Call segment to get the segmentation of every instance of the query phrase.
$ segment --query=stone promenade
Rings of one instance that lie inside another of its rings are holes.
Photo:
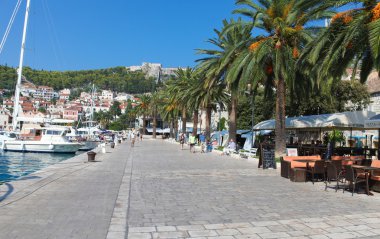
[[[324,192],[324,183],[293,183],[279,176],[279,170],[267,170],[257,169],[257,162],[218,155],[214,153],[202,154],[198,152],[192,155],[187,148],[181,151],[179,145],[160,140],[144,140],[131,149],[125,142],[114,149],[107,149],[108,153],[96,155],[99,162],[85,164],[85,155],[81,155],[32,175],[24,179],[0,186],[0,238],[100,238],[104,239],[125,238],[135,239],[140,238],[261,238],[380,238],[380,194],[371,197],[361,194],[344,193],[330,189]]]

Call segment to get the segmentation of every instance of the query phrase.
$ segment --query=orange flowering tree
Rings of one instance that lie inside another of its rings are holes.
[[[307,46],[302,55],[300,61],[304,66],[308,66],[307,70],[313,74],[319,82],[328,78],[339,79],[346,73],[346,68],[353,68],[353,79],[360,71],[360,78],[363,83],[374,68],[380,71],[380,4],[378,0],[341,0],[339,1],[327,0],[322,8],[339,7],[352,8],[347,11],[340,12],[333,16],[327,28],[313,41]],[[313,2],[318,0],[309,0]]]
[[[251,80],[255,87],[259,84],[265,85],[267,91],[275,89],[276,95],[275,155],[278,157],[285,155],[286,144],[285,127],[285,120],[286,114],[285,109],[286,103],[285,96],[287,91],[296,91],[300,89],[302,85],[307,85],[306,80],[298,72],[296,63],[301,55],[304,47],[315,36],[318,26],[312,26],[309,22],[332,16],[332,13],[324,11],[314,11],[321,6],[323,1],[315,2],[311,5],[308,0],[237,0],[236,4],[243,7],[233,12],[253,19],[245,24],[253,28],[253,35],[257,35],[254,40],[250,45],[246,54],[240,56],[240,63],[235,64],[238,73],[243,68],[242,78]]]

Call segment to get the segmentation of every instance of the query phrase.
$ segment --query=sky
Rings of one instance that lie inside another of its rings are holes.
[[[208,49],[213,47],[205,41],[215,36],[213,29],[221,29],[222,19],[235,17],[231,12],[237,8],[234,4],[235,0],[31,0],[31,10],[29,20],[29,27],[27,35],[24,65],[37,69],[66,71],[67,70],[76,70],[99,69],[118,66],[140,65],[144,62],[160,63],[165,67],[178,67],[195,66],[195,60],[202,57],[195,53],[198,48]],[[19,61],[22,30],[25,12],[26,0],[22,4],[0,57],[0,65],[17,66]],[[0,37],[2,37],[17,1],[13,0],[0,0]]]

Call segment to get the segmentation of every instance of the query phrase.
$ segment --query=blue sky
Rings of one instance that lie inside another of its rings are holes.
[[[30,21],[27,39],[25,58],[25,65],[36,69],[53,70],[71,70],[96,69],[117,66],[139,65],[143,62],[155,62],[162,63],[164,67],[195,66],[194,60],[200,57],[195,54],[195,49],[211,47],[205,42],[209,38],[214,37],[213,28],[220,28],[223,19],[233,17],[232,10],[236,8],[234,4],[235,0],[110,0],[32,0]],[[24,0],[3,51],[0,55],[0,64],[6,64],[10,66],[17,66],[20,52],[21,36],[26,0]],[[17,0],[0,0],[0,36],[2,37]]]

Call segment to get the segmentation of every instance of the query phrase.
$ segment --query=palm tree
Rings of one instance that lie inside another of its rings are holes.
[[[331,7],[340,7],[351,4],[350,10],[337,13],[331,19],[329,27],[324,30],[318,37],[307,46],[299,61],[308,68],[317,78],[319,82],[325,79],[332,78],[340,80],[341,76],[345,74],[348,67],[353,67],[352,77],[355,78],[356,72],[360,69],[360,78],[363,83],[374,68],[380,71],[380,3],[375,0],[358,0],[354,1],[348,0],[332,1],[330,0],[320,7],[324,9]],[[352,8],[352,3],[356,3],[356,8]],[[317,0],[311,0],[313,3]]]
[[[190,90],[190,95],[193,100],[197,104],[199,108],[206,110],[206,117],[205,128],[206,138],[209,139],[211,138],[211,119],[212,111],[216,111],[217,105],[224,109],[226,105],[228,105],[230,101],[230,95],[226,89],[226,85],[224,81],[221,80],[217,81],[213,81],[213,85],[209,85],[204,76],[208,69],[206,68],[197,68],[197,81],[195,81],[193,86]],[[198,67],[204,66],[203,64]]]
[[[253,19],[252,21],[243,23],[249,27],[253,27],[253,32],[257,33],[262,32],[262,35],[256,36],[250,47],[246,50],[245,54],[241,54],[234,66],[235,70],[234,76],[241,74],[244,79],[251,79],[256,87],[260,82],[268,89],[276,89],[276,102],[275,151],[276,157],[284,156],[286,147],[285,134],[285,97],[287,88],[294,89],[298,88],[300,74],[297,73],[296,62],[305,45],[312,39],[318,27],[307,24],[311,21],[325,18],[331,16],[330,12],[319,11],[315,10],[322,5],[321,1],[299,0],[238,0],[235,4],[244,6],[243,8],[235,10],[234,13],[241,14]]]
[[[167,85],[166,89],[170,97],[175,104],[179,107],[180,107],[182,114],[182,132],[186,134],[186,127],[187,115],[189,103],[189,96],[187,93],[188,89],[192,86],[194,77],[194,74],[193,69],[189,68],[183,69],[179,68],[175,73],[176,77],[168,82],[167,81]]]
[[[209,42],[217,47],[217,50],[206,50],[200,49],[197,53],[207,55],[207,57],[198,60],[201,69],[206,69],[206,73],[205,75],[208,89],[218,84],[217,82],[221,80],[225,81],[231,95],[231,98],[229,106],[229,138],[234,140],[236,143],[236,125],[237,121],[236,116],[238,101],[239,85],[241,78],[242,69],[236,74],[232,67],[236,63],[234,63],[245,49],[247,49],[251,40],[251,27],[244,27],[240,18],[238,21],[232,20],[228,21],[224,19],[222,31],[216,30],[213,31],[217,34],[217,38],[209,39]]]
[[[150,109],[151,95],[150,95],[145,94],[140,96],[140,100],[137,106],[135,107],[136,111],[137,114],[143,117],[143,132],[141,133],[145,134],[146,130],[146,118],[149,114],[150,113]]]
[[[158,111],[158,107],[161,101],[159,94],[156,92],[152,94],[150,102],[150,109],[152,117],[152,126],[153,130],[152,137],[155,138],[156,138],[157,121]]]
[[[167,85],[165,84],[163,89],[161,89],[158,93],[161,100],[160,99],[160,104],[158,108],[158,110],[163,121],[168,121],[170,126],[170,137],[174,139],[177,134],[178,126],[178,120],[177,120],[179,116],[180,110],[178,106],[174,100],[168,96],[166,89]]]

